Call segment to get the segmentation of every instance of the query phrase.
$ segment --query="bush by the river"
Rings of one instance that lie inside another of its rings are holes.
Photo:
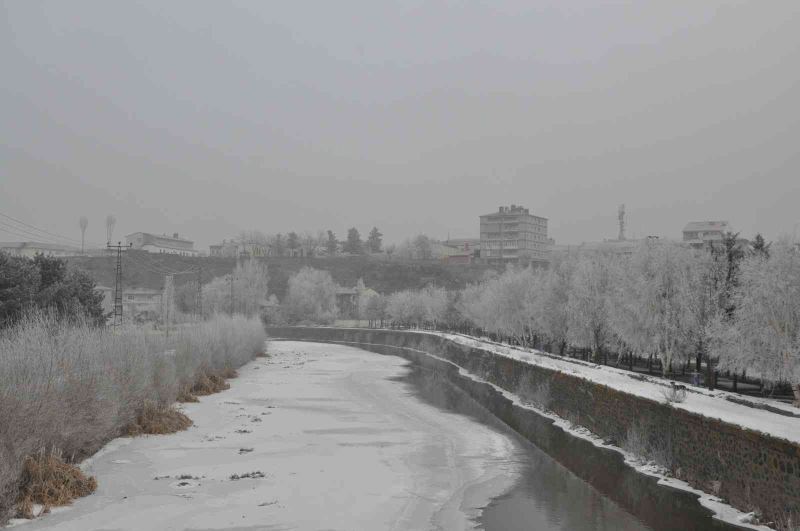
[[[38,314],[24,319],[0,333],[0,525],[10,516],[13,510],[26,457],[57,451],[66,462],[77,462],[92,454],[108,441],[120,435],[141,416],[146,406],[168,408],[180,394],[190,390],[198,380],[212,374],[222,375],[229,374],[264,351],[266,337],[262,324],[255,318],[218,316],[204,322],[186,325],[167,333],[139,327],[127,327],[116,330],[62,320],[52,314]]]

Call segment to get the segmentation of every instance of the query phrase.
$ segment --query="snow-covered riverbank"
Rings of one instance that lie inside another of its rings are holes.
[[[671,406],[776,437],[800,444],[800,410],[790,405],[762,398],[746,397],[721,390],[710,391],[702,387],[689,386],[685,401]],[[494,353],[555,371],[566,373],[634,395],[661,402],[665,401],[664,392],[668,387],[668,382],[659,378],[632,373],[623,369],[553,355],[541,351],[499,344],[458,334],[424,332],[440,336],[462,345],[484,349]],[[774,411],[764,410],[765,405]]]
[[[515,443],[500,433],[461,415],[444,412],[413,397],[401,382],[389,379],[404,373],[405,360],[389,356],[379,356],[346,346],[275,341],[270,347],[271,358],[257,360],[242,368],[230,390],[183,407],[197,426],[180,434],[115,440],[83,466],[98,478],[97,493],[76,502],[73,507],[22,526],[26,529],[225,529],[233,527],[255,529],[462,529],[471,527],[471,521],[490,500],[506,491],[517,480],[518,468],[507,459]]]

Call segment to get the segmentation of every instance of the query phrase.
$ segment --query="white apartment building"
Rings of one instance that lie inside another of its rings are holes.
[[[513,204],[509,206],[500,206],[496,212],[480,216],[480,258],[490,264],[519,263],[545,263],[549,261],[550,244],[547,234],[547,218],[532,215],[527,208]]]

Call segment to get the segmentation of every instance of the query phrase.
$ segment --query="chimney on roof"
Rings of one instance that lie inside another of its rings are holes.
[[[179,233],[175,232],[173,235],[174,240],[179,238]]]

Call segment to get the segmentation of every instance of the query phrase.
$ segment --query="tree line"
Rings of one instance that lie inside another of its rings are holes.
[[[797,399],[800,394],[800,250],[789,241],[769,245],[759,236],[748,246],[731,233],[722,240],[701,250],[655,239],[644,242],[629,256],[598,251],[570,253],[554,259],[549,268],[510,268],[502,273],[489,273],[482,281],[451,293],[435,286],[383,295],[364,287],[358,291],[358,317],[378,326],[384,325],[437,328],[481,335],[562,355],[577,348],[593,361],[633,367],[634,360],[643,360],[666,375],[687,371],[706,372],[706,382],[713,387],[718,371],[757,378],[766,385],[790,384]],[[336,317],[335,285],[328,275],[305,272],[300,272],[291,285],[286,303],[290,321],[331,322]]]
[[[32,258],[0,252],[0,328],[9,327],[22,318],[25,314],[35,311],[45,311],[57,314],[60,317],[85,319],[92,324],[102,324],[105,319],[102,307],[103,295],[95,289],[95,282],[89,275],[80,270],[69,267],[66,260],[62,258],[50,257],[39,254]]]
[[[368,234],[366,240],[362,240],[361,234],[357,228],[352,227],[347,230],[346,240],[341,241],[332,230],[320,230],[316,232],[306,232],[301,235],[294,231],[286,233],[266,234],[259,231],[245,231],[240,234],[240,241],[255,243],[268,247],[272,256],[298,256],[311,257],[319,255],[333,256],[342,253],[355,255],[369,253],[379,253],[384,251],[383,244],[383,235],[377,227],[373,227]]]

